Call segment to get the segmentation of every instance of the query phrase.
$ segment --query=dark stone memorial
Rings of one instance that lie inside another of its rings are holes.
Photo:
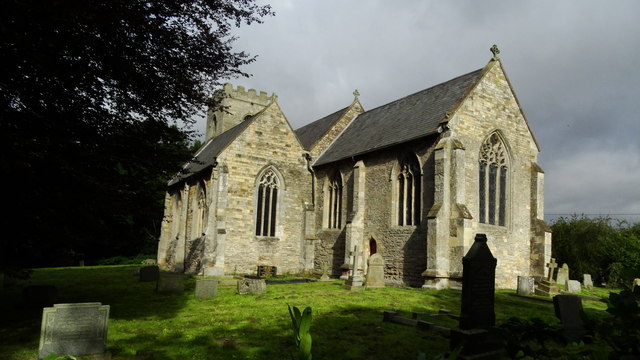
[[[73,303],[71,304],[56,304],[52,307],[45,307],[43,311],[38,358],[41,359],[49,354],[70,355],[74,356],[89,355],[91,359],[110,359],[110,354],[105,351],[106,345],[109,311],[109,306],[98,303]]]
[[[581,340],[589,340],[584,338],[589,332],[586,326],[587,323],[585,315],[583,310],[581,298],[576,295],[555,295],[553,299],[555,314],[560,320],[563,326],[563,335],[567,340],[577,342]]]
[[[463,345],[462,351],[459,358],[464,359],[487,359],[500,358],[504,353],[503,341],[492,331],[495,326],[495,269],[498,261],[492,254],[487,244],[487,238],[485,234],[476,234],[474,243],[463,258],[463,275],[461,305],[461,313],[459,323],[459,328],[451,330],[450,345],[451,350]]]
[[[159,270],[158,266],[147,266],[139,269],[139,281],[143,282],[147,282],[156,281],[159,279]]]

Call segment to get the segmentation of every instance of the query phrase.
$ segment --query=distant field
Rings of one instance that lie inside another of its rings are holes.
[[[266,295],[237,295],[233,286],[219,286],[217,298],[205,300],[194,298],[195,277],[186,279],[186,292],[181,295],[164,295],[155,293],[155,283],[139,282],[132,266],[104,266],[98,267],[36,269],[31,280],[4,287],[0,302],[0,359],[13,360],[37,359],[42,309],[25,309],[21,307],[21,287],[27,284],[49,284],[58,287],[58,303],[81,302],[100,302],[111,306],[107,346],[114,359],[135,359],[138,350],[152,350],[156,359],[290,359],[295,350],[287,304],[301,308],[312,306],[313,322],[311,329],[313,340],[312,351],[314,359],[416,359],[420,352],[427,353],[427,360],[448,350],[448,339],[434,333],[382,322],[382,311],[395,310],[408,317],[414,312],[436,313],[442,307],[460,313],[460,292],[451,290],[435,291],[389,288],[351,292],[341,289],[342,281],[268,285]],[[540,318],[551,324],[558,324],[551,302],[530,300],[512,296],[513,292],[504,290],[496,293],[496,313],[498,324],[513,316],[524,318]],[[605,303],[583,301],[588,316],[592,318],[604,316]],[[235,339],[235,348],[223,348],[222,344],[225,338]],[[455,321],[443,318],[435,320],[445,326],[455,326]],[[589,294],[607,297],[608,291],[597,290]]]

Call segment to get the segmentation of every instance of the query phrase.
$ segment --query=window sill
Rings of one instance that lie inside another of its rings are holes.
[[[277,242],[281,239],[279,237],[271,236],[255,236],[255,238],[257,241],[261,241],[271,243]]]

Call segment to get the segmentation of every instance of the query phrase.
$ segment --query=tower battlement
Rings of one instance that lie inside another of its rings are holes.
[[[264,91],[260,91],[258,95],[257,90],[253,89],[245,90],[244,86],[239,85],[235,88],[231,83],[225,83],[223,86],[223,90],[225,94],[234,99],[239,100],[265,105],[277,100],[277,95],[273,92],[271,96],[268,96],[268,93]]]

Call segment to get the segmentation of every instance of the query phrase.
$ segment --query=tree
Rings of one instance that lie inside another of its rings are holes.
[[[193,115],[200,111],[221,79],[245,75],[239,67],[256,60],[244,52],[232,50],[231,27],[258,22],[265,16],[272,15],[270,7],[255,5],[252,0],[159,0],[73,0],[65,1],[9,0],[4,2],[0,14],[0,51],[3,55],[3,70],[0,74],[0,128],[2,148],[0,164],[5,180],[5,208],[9,213],[0,251],[4,267],[12,263],[19,266],[48,265],[78,252],[93,256],[143,249],[140,238],[157,236],[166,181],[187,158],[188,134],[170,125],[177,122],[189,124]],[[158,218],[151,224],[148,216]]]

